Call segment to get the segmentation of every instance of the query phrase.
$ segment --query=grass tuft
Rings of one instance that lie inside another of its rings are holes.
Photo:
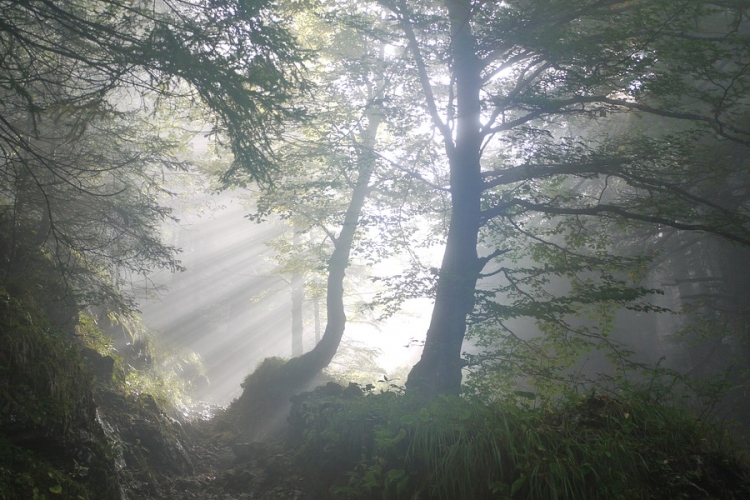
[[[294,407],[292,425],[303,438],[300,457],[325,472],[320,476],[331,484],[331,498],[510,499],[542,500],[561,499],[750,499],[747,464],[731,447],[722,431],[680,409],[650,400],[648,393],[631,392],[615,398],[594,394],[559,402],[555,407],[531,408],[500,401],[488,404],[447,397],[427,402],[396,393],[370,394],[356,398],[313,394]]]

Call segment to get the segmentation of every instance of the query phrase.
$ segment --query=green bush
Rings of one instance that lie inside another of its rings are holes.
[[[68,499],[83,500],[94,498],[85,487],[76,481],[89,472],[83,467],[71,473],[63,472],[30,452],[14,446],[0,435],[0,498],[5,499],[49,500],[56,499],[63,500]]]
[[[91,377],[69,333],[55,330],[46,315],[28,295],[22,301],[0,287],[0,498],[36,500],[54,498],[65,499],[112,498],[113,469],[107,459],[106,441],[97,424],[93,400]]]
[[[25,428],[30,426],[47,429],[51,434],[60,433],[65,434],[73,419],[91,417],[82,413],[92,411],[90,378],[84,369],[80,357],[67,338],[51,329],[43,313],[35,309],[33,302],[28,301],[22,302],[0,288],[0,419],[6,431]]]
[[[538,500],[561,499],[735,499],[750,498],[746,465],[729,448],[720,431],[682,410],[652,401],[647,393],[630,392],[615,399],[597,394],[561,401],[554,407],[532,408],[501,402],[486,404],[455,398],[443,398],[428,402],[392,393],[353,398],[319,391],[298,400],[292,413],[292,425],[301,440],[301,460],[323,470],[318,479],[329,482],[332,498],[365,499],[517,499]]]

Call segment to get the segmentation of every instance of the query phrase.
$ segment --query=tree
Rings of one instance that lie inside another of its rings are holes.
[[[260,194],[256,219],[263,220],[272,213],[293,221],[295,237],[314,228],[326,238],[313,253],[325,261],[311,264],[326,270],[326,325],[321,339],[313,349],[288,361],[280,377],[299,388],[329,364],[337,350],[345,330],[346,318],[344,299],[345,279],[361,226],[365,204],[372,191],[377,159],[378,135],[385,118],[384,99],[391,85],[392,71],[384,56],[382,43],[372,37],[357,35],[346,23],[358,23],[377,30],[378,20],[366,12],[355,8],[351,17],[335,19],[343,25],[337,32],[322,24],[325,14],[313,13],[307,21],[318,30],[329,33],[334,42],[320,51],[321,63],[312,74],[319,92],[309,104],[310,119],[299,132],[287,140],[284,162],[288,167],[273,178],[273,188]],[[315,36],[321,36],[321,31],[315,31]]]
[[[94,0],[21,2],[6,0],[0,2],[0,51],[2,55],[0,136],[3,206],[9,236],[5,240],[11,275],[22,260],[18,259],[20,245],[42,246],[56,260],[65,280],[83,302],[113,300],[118,294],[118,275],[143,272],[153,266],[178,267],[174,249],[160,243],[157,225],[169,212],[157,204],[158,193],[167,193],[158,179],[160,170],[186,168],[182,150],[187,138],[159,129],[157,114],[168,108],[206,106],[212,111],[213,131],[230,142],[235,159],[225,178],[265,180],[274,162],[270,142],[280,130],[283,121],[297,115],[289,99],[300,83],[301,58],[292,39],[267,2],[207,1],[130,2],[126,4],[110,0]],[[30,235],[21,242],[20,234]]]
[[[717,234],[736,242],[747,243],[747,215],[700,196],[700,183],[690,183],[691,158],[703,138],[711,136],[746,144],[749,132],[738,118],[748,83],[746,18],[743,10],[705,2],[644,2],[588,1],[532,3],[526,2],[475,2],[460,0],[414,4],[404,1],[381,1],[393,14],[414,61],[413,77],[419,82],[430,118],[441,138],[450,170],[451,214],[444,255],[437,283],[435,305],[422,357],[410,374],[406,387],[430,394],[459,391],[462,375],[461,351],[467,320],[475,310],[475,290],[485,268],[508,252],[503,242],[480,257],[477,245],[496,219],[511,224],[534,212],[550,218],[625,220]],[[573,119],[592,121],[630,113],[683,124],[682,134],[660,134],[655,137],[603,138],[585,143],[564,135],[562,125]],[[564,186],[563,179],[599,179],[597,192],[553,191],[546,188],[551,180]]]
[[[296,271],[292,274],[291,281],[292,317],[292,356],[294,357],[302,355],[304,351],[303,342],[303,309],[302,304],[304,296],[304,276],[300,271]],[[300,244],[300,237],[298,229],[293,227],[293,247],[298,248]]]

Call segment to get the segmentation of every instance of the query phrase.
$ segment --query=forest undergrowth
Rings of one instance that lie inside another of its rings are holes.
[[[748,498],[750,487],[747,457],[732,445],[730,435],[676,406],[660,403],[646,391],[623,392],[616,397],[594,392],[541,406],[503,401],[485,403],[447,396],[427,401],[396,392],[358,396],[328,388],[301,397],[295,405],[290,420],[302,461],[315,469],[317,476],[330,482],[331,498],[419,498],[442,499],[472,498],[527,499],[665,499],[688,498],[714,499]]]
[[[189,394],[190,382],[176,377],[176,369],[192,361],[160,350],[128,330],[136,327],[121,320],[116,331],[132,336],[128,350],[112,348],[112,332],[101,331],[108,322],[81,313],[76,305],[42,299],[55,292],[55,283],[39,276],[40,288],[12,282],[0,290],[0,499],[142,500],[191,499],[213,500],[476,499],[528,500],[691,499],[750,499],[750,461],[729,430],[690,410],[670,385],[616,386],[608,391],[567,392],[566,397],[545,398],[521,391],[504,391],[519,397],[490,398],[476,390],[465,396],[422,398],[393,384],[380,389],[341,380],[298,394],[275,376],[286,361],[278,358],[267,359],[243,382],[245,393],[228,408],[210,420],[185,418],[176,402]]]
[[[290,476],[304,486],[304,498],[327,499],[553,499],[741,499],[750,497],[750,462],[729,431],[694,412],[659,388],[627,387],[615,392],[590,392],[543,402],[522,398],[489,401],[468,397],[421,398],[394,385],[384,392],[368,385],[331,383],[291,398],[291,409],[285,426],[277,425],[275,433],[266,434],[266,442],[230,443],[235,457],[228,475],[236,478],[238,474],[256,480],[269,458],[286,461]],[[243,437],[242,422],[255,421],[262,409],[243,404],[232,407],[208,424],[215,443]],[[257,376],[282,361],[272,360],[259,366]],[[245,385],[249,384],[260,377],[249,376]],[[273,381],[266,380],[268,390],[273,390]]]
[[[190,382],[175,380],[174,368],[184,362],[141,339],[129,358],[115,349],[102,329],[107,322],[80,313],[67,327],[53,326],[50,317],[73,317],[77,312],[75,305],[40,308],[38,298],[21,285],[0,290],[0,494],[2,500],[69,499],[73,500],[178,499],[228,500],[459,499],[706,499],[750,499],[750,467],[746,453],[725,429],[693,414],[666,386],[625,387],[607,393],[594,391],[554,398],[533,398],[522,390],[507,398],[453,397],[422,398],[393,384],[378,390],[371,384],[329,382],[311,391],[295,395],[274,376],[286,361],[276,358],[265,360],[244,382],[245,393],[212,419],[188,418],[178,410],[177,400],[188,395]],[[157,369],[168,364],[173,371]],[[40,290],[54,290],[52,283]]]
[[[81,370],[77,392],[52,384],[48,395],[29,399],[28,384],[40,383],[45,372],[37,370],[38,381],[13,379],[4,386],[3,450],[0,454],[1,499],[196,499],[211,500],[468,499],[744,499],[750,497],[750,470],[746,453],[739,449],[725,430],[662,398],[664,392],[631,388],[615,394],[592,392],[544,403],[526,398],[489,401],[466,397],[443,397],[423,399],[394,386],[383,392],[370,385],[330,383],[290,398],[288,410],[259,441],[244,430],[248,408],[255,417],[268,414],[244,400],[211,419],[186,419],[163,397],[122,392],[124,385],[91,376],[92,364],[61,344],[66,359]],[[53,419],[79,400],[87,401],[85,415],[64,424],[65,432],[56,436]],[[272,360],[259,366],[260,374],[284,361]],[[25,439],[4,432],[12,426],[23,430]],[[262,380],[270,392],[276,391],[273,378]],[[263,378],[257,373],[246,380],[246,387]],[[20,309],[6,323],[20,319]],[[19,347],[4,351],[17,356]]]

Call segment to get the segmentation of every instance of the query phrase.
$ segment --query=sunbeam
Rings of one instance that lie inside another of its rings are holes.
[[[179,273],[158,272],[151,278],[156,285],[165,288],[158,294],[152,293],[141,300],[140,307],[145,326],[168,345],[178,346],[195,352],[201,356],[210,384],[196,389],[195,397],[213,403],[226,404],[241,393],[240,383],[262,359],[272,356],[289,358],[292,353],[291,328],[291,290],[289,278],[274,273],[273,251],[266,243],[283,232],[282,224],[256,224],[246,219],[247,209],[223,195],[210,212],[199,217],[179,216],[184,222],[174,230],[178,246],[182,248],[181,259],[186,271]],[[378,354],[373,361],[386,372],[413,365],[419,357],[421,340],[429,319],[430,300],[422,299],[406,302],[403,313],[377,325],[351,314],[346,330],[346,338],[367,347],[375,349]],[[311,301],[305,301],[303,344],[306,352],[316,345]],[[351,309],[364,293],[359,287],[357,293],[348,294]],[[325,328],[324,303],[321,299],[319,306],[323,315],[321,329]],[[381,266],[377,272],[386,272]]]

